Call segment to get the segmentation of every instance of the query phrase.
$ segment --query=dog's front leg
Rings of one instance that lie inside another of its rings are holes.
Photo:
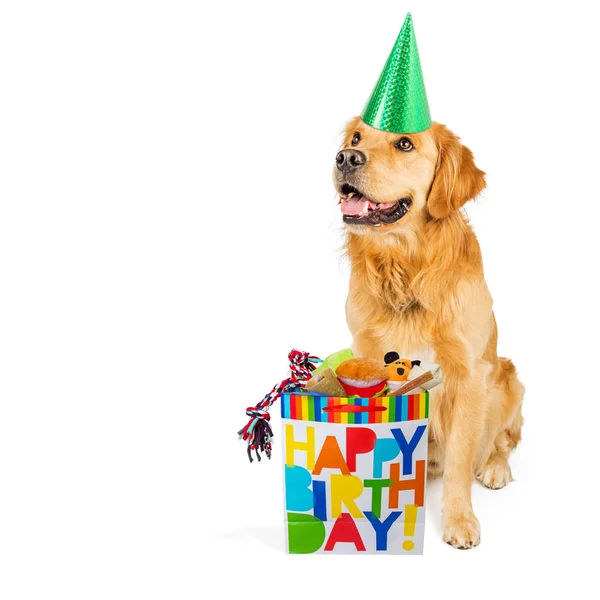
[[[483,416],[484,378],[476,366],[467,367],[465,362],[457,363],[455,357],[450,362],[446,361],[445,373],[444,396],[442,400],[450,410],[450,420],[446,429],[446,445],[442,507],[444,531],[443,536],[444,541],[457,548],[465,549],[477,546],[480,541],[480,530],[479,523],[473,511],[471,499],[471,489],[474,477],[474,464],[483,427]]]

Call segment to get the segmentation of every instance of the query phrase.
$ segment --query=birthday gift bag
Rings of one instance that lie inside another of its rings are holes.
[[[307,394],[284,393],[281,398],[284,467],[286,547],[289,553],[386,554],[422,554],[425,517],[424,507],[427,455],[429,393],[411,395],[369,398],[338,398]]]

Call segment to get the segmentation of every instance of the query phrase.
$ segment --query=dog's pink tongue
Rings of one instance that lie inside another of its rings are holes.
[[[379,204],[373,202],[364,196],[357,195],[347,199],[343,199],[341,202],[341,210],[344,215],[355,216],[362,216],[368,214],[369,210],[386,209],[393,207],[396,203],[394,202]]]
[[[376,206],[363,196],[354,196],[349,199],[343,199],[341,203],[341,209],[343,214],[353,216],[364,215],[368,214],[369,206],[373,208]]]

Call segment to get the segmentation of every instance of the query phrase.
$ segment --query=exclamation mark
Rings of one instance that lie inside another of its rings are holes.
[[[405,537],[413,537],[414,535],[417,515],[418,513],[418,506],[414,505],[406,505],[404,513],[405,514],[404,523],[404,533]],[[402,545],[403,549],[407,551],[411,551],[414,547],[414,540],[406,539]]]

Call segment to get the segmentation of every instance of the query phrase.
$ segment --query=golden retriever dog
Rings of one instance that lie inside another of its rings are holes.
[[[434,122],[426,131],[412,134],[394,134],[372,128],[356,117],[349,123],[334,168],[334,183],[340,199],[347,231],[347,253],[352,264],[346,313],[356,355],[382,360],[387,351],[395,351],[404,356],[442,364],[444,383],[431,391],[428,477],[443,475],[443,539],[456,548],[472,548],[480,543],[480,526],[472,508],[471,489],[474,477],[491,489],[503,488],[512,478],[508,457],[521,438],[523,389],[511,360],[497,356],[497,330],[490,293],[485,282],[479,245],[461,207],[485,188],[485,174],[475,166],[472,154],[446,126]]]

